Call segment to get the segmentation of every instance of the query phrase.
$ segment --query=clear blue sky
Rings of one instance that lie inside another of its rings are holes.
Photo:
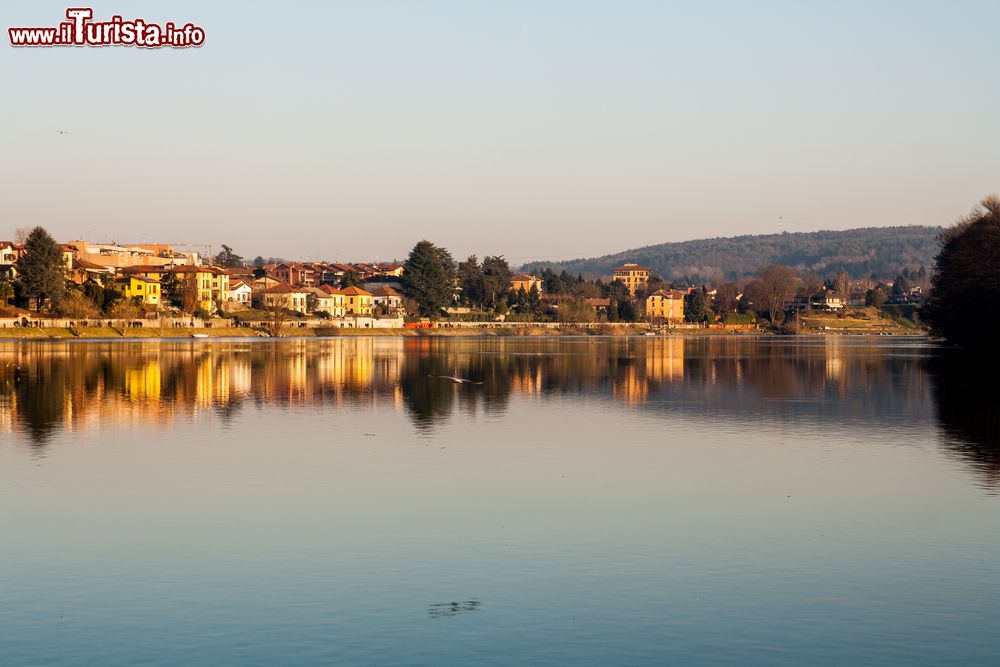
[[[448,246],[457,257],[502,253],[514,261],[599,254],[669,240],[776,231],[778,215],[790,231],[875,225],[947,224],[1000,184],[1000,39],[1000,2],[647,2],[418,0],[334,2],[116,2],[94,4],[97,19],[113,15],[204,25],[208,41],[201,49],[69,48],[13,50],[4,33],[0,56],[3,122],[0,128],[0,239],[24,225],[43,224],[60,239],[230,243],[240,254],[351,260],[400,258],[424,236]],[[0,11],[3,26],[53,26],[64,16],[65,2],[7,0]]]

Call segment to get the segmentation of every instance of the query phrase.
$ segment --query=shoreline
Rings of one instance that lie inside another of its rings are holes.
[[[261,335],[259,330],[242,327],[200,328],[196,330],[199,335],[194,337],[190,329],[161,328],[118,328],[114,327],[62,328],[33,327],[21,329],[0,328],[0,341],[36,341],[45,340],[78,341],[139,340],[201,340],[224,339],[267,340],[306,338],[367,337],[441,338],[460,337],[549,337],[572,336],[603,337],[639,336],[660,337],[678,336],[693,337],[784,337],[790,335],[770,330],[682,329],[655,331],[647,328],[610,326],[600,328],[568,326],[564,327],[524,327],[405,329],[395,328],[389,329],[316,327],[290,330],[288,335],[277,337]],[[900,329],[884,330],[803,331],[794,335],[823,337],[896,336],[927,337],[927,332]]]

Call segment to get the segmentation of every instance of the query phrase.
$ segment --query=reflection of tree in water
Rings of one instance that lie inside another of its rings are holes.
[[[17,403],[28,435],[33,446],[40,450],[47,444],[54,433],[61,424],[65,412],[66,396],[63,387],[67,384],[62,364],[49,363],[27,369],[26,375],[16,386]]]
[[[504,415],[514,396],[590,396],[605,401],[613,410],[630,404],[652,413],[679,414],[692,418],[781,423],[800,418],[831,427],[883,423],[919,430],[937,406],[937,417],[948,435],[948,446],[994,486],[1000,479],[1000,394],[988,381],[997,375],[977,360],[971,365],[950,359],[929,360],[927,353],[878,341],[647,338],[637,339],[449,339],[411,338],[400,340],[347,339],[228,344],[152,343],[16,345],[6,349],[4,361],[19,364],[22,379],[5,378],[0,384],[0,409],[3,419],[35,446],[43,447],[60,428],[131,420],[169,427],[176,415],[191,416],[207,412],[232,420],[246,405],[324,408],[402,405],[415,427],[425,430],[456,413]],[[457,384],[433,375],[450,375],[484,382],[480,385]]]
[[[956,350],[929,359],[928,366],[934,377],[933,384],[937,418],[945,434],[945,444],[951,452],[965,462],[980,475],[984,486],[995,491],[1000,481],[1000,390],[996,383],[1000,364],[978,357],[971,358]]]

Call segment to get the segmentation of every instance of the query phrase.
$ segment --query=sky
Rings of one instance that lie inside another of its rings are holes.
[[[423,237],[447,247],[455,256],[503,254],[513,262],[599,255],[666,241],[779,231],[779,216],[786,231],[952,222],[985,195],[1000,190],[1000,44],[995,36],[1000,4],[994,1],[671,2],[564,0],[369,0],[314,2],[103,2],[92,5],[98,21],[114,15],[204,26],[207,42],[196,49],[80,48],[12,48],[5,32],[10,26],[55,26],[68,6],[46,0],[5,0],[0,11],[4,32],[0,55],[0,239],[12,237],[16,228],[43,225],[59,240],[228,244],[241,254],[298,260],[385,261],[403,257]]]

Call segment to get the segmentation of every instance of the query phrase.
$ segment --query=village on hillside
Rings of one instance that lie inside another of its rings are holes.
[[[744,329],[783,324],[803,313],[843,314],[853,310],[892,307],[899,318],[912,317],[929,282],[925,268],[906,270],[894,280],[850,280],[844,273],[826,279],[774,265],[762,267],[749,281],[694,285],[666,281],[648,267],[629,262],[613,269],[610,276],[589,279],[544,269],[533,274],[515,273],[501,256],[454,262],[447,251],[425,240],[417,244],[406,262],[380,263],[299,262],[257,259],[249,263],[226,246],[218,254],[194,252],[189,245],[93,243],[80,240],[59,244],[38,227],[31,233],[39,248],[35,262],[31,261],[31,238],[0,243],[0,325],[29,326],[41,319],[108,319],[134,321],[171,318],[175,326],[200,326],[205,322],[228,320],[238,326],[280,329],[286,326],[328,326],[344,328],[414,328],[473,323],[646,323],[650,325]],[[55,271],[47,286],[41,277],[45,270]],[[40,255],[51,254],[50,267],[45,267]]]

